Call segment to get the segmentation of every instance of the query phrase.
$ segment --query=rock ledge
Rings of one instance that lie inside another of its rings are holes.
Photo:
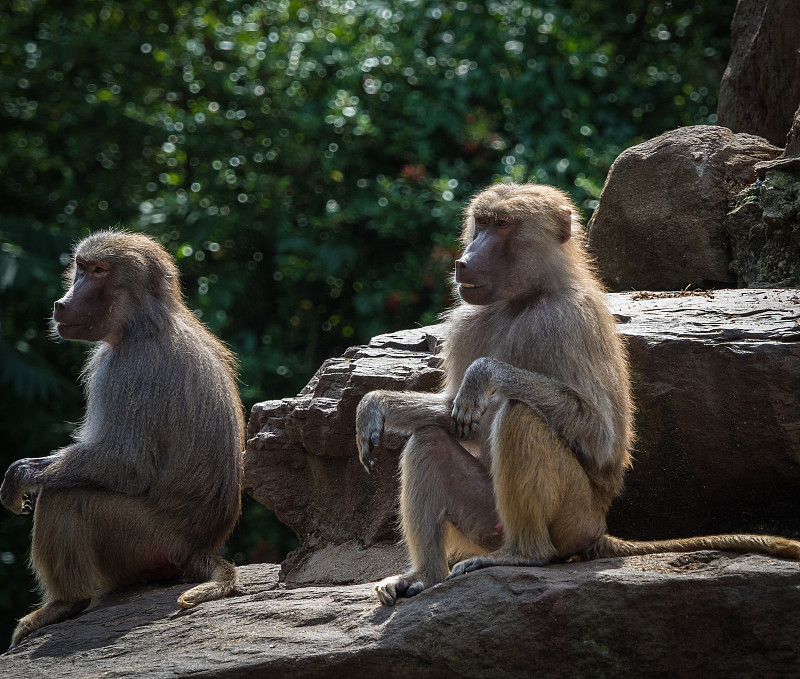
[[[491,568],[437,586],[390,609],[379,605],[368,584],[288,589],[279,583],[278,566],[241,566],[239,595],[182,612],[176,607],[176,597],[188,585],[142,588],[110,596],[78,618],[40,630],[1,658],[4,679],[123,677],[173,678],[288,677],[521,677],[537,675],[549,677],[672,677],[677,676],[796,677],[800,671],[800,658],[796,638],[797,612],[800,608],[800,569],[797,564],[758,555],[735,556],[717,551],[690,554],[611,559],[536,568]]]

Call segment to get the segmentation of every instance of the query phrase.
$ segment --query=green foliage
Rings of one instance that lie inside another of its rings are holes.
[[[324,359],[381,332],[432,322],[449,303],[448,271],[452,268],[460,206],[474,190],[500,178],[548,182],[567,189],[587,214],[594,208],[609,166],[623,148],[677,126],[713,122],[719,80],[726,62],[734,0],[681,2],[572,0],[461,1],[289,0],[125,0],[9,0],[0,11],[0,370],[5,445],[0,463],[44,454],[68,441],[69,425],[81,416],[81,396],[75,384],[84,349],[48,340],[46,317],[61,288],[59,274],[73,242],[93,229],[119,224],[156,235],[178,259],[189,304],[240,355],[244,403],[296,393]],[[0,523],[0,555],[11,554],[14,564],[0,565],[0,608],[22,614],[23,568],[27,521],[5,515]],[[244,520],[230,550],[243,554],[259,541],[259,526]]]

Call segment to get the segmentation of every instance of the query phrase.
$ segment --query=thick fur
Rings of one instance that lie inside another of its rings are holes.
[[[83,261],[110,264],[113,301],[108,333],[114,342],[97,342],[83,371],[87,402],[85,418],[74,436],[75,442],[41,461],[19,461],[16,474],[7,473],[2,500],[14,512],[22,492],[37,493],[31,561],[44,595],[44,606],[21,620],[11,643],[17,643],[33,630],[75,614],[88,604],[96,590],[109,590],[135,582],[147,572],[172,569],[187,581],[208,581],[183,593],[178,602],[183,608],[226,595],[235,586],[235,568],[216,554],[237,521],[240,511],[244,419],[235,379],[235,358],[184,305],[173,260],[159,244],[142,234],[104,230],[79,243],[74,254]]]

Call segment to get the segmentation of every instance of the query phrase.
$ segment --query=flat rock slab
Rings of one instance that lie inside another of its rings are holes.
[[[757,555],[734,556],[719,552],[698,553],[611,559],[536,568],[493,568],[463,576],[389,608],[379,605],[368,584],[287,589],[278,582],[278,567],[266,565],[239,567],[239,595],[205,604],[184,613],[176,608],[176,597],[189,586],[149,587],[106,597],[96,608],[69,621],[40,630],[0,658],[3,679],[121,677],[174,678],[316,677],[381,678],[404,677],[671,677],[706,676],[747,678],[800,677],[800,652],[796,638],[800,615],[800,568],[798,564]]]
[[[619,321],[618,329],[626,336],[648,342],[679,341],[730,346],[759,343],[800,343],[800,289],[726,289],[709,291],[681,292],[638,292],[608,295],[609,305]]]

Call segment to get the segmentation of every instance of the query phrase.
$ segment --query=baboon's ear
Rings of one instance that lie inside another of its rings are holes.
[[[563,208],[561,213],[559,216],[560,221],[558,234],[559,236],[559,243],[564,244],[571,238],[573,217],[571,210],[567,208]]]

